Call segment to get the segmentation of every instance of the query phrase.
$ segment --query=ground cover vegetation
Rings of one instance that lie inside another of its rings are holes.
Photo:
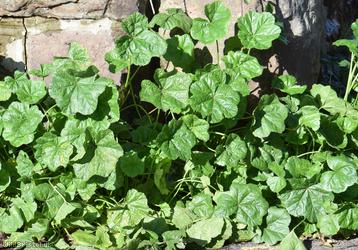
[[[280,249],[305,249],[299,236],[346,237],[354,235],[358,229],[358,180],[357,176],[358,156],[358,112],[353,92],[357,91],[358,23],[352,25],[356,40],[337,41],[337,45],[348,45],[352,53],[351,73],[345,98],[341,98],[328,86],[316,84],[310,89],[297,83],[292,75],[279,76],[271,83],[276,93],[263,95],[252,113],[248,111],[249,81],[263,73],[263,68],[251,51],[269,49],[274,41],[280,37],[281,30],[273,14],[250,12],[236,20],[238,30],[234,45],[226,50],[219,63],[203,65],[198,63],[200,52],[194,45],[216,43],[226,35],[231,17],[230,11],[219,1],[205,6],[205,18],[189,18],[180,8],[157,14],[149,23],[145,16],[135,13],[122,22],[126,34],[117,40],[115,48],[105,56],[112,72],[128,71],[120,87],[110,79],[100,76],[97,68],[91,64],[87,50],[76,43],[71,43],[67,57],[55,57],[52,63],[26,73],[18,72],[0,82],[0,232],[7,234],[4,243],[22,243],[31,249],[31,243],[49,243],[53,249],[185,249],[217,248],[234,242],[247,241],[279,245]],[[175,66],[176,70],[156,69],[153,80],[133,81],[139,68],[148,64],[155,57],[163,58]],[[180,29],[180,35],[172,33],[166,40],[153,29],[158,26],[168,32]],[[51,83],[48,88],[44,82],[47,78]],[[122,115],[131,113],[131,118]]]

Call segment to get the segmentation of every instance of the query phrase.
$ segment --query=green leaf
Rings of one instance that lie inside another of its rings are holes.
[[[189,34],[185,34],[181,36],[180,35],[176,35],[167,40],[168,48],[164,56],[165,59],[172,62],[175,67],[181,67],[185,72],[189,72],[193,65],[194,61],[194,44]]]
[[[148,206],[146,196],[142,193],[141,193],[134,189],[128,190],[128,192],[123,203],[124,207],[120,209],[116,210],[110,210],[108,215],[107,222],[109,228],[115,230],[121,230],[125,227],[134,227],[138,225],[142,219],[143,219],[150,214],[151,210]]]
[[[341,193],[347,190],[347,188],[355,184],[358,180],[356,166],[352,161],[343,156],[330,156],[327,161],[329,168],[333,171],[327,171],[322,174],[320,181],[324,189],[328,191],[332,191],[335,193]]]
[[[74,242],[75,247],[76,246],[80,245],[85,246],[94,246],[96,241],[96,237],[91,232],[80,230],[78,230],[71,234],[71,238]]]
[[[291,156],[293,157],[288,158],[285,167],[290,173],[292,176],[296,178],[303,177],[311,178],[316,175],[320,173],[321,169],[320,165],[315,165],[311,164],[311,162],[305,159],[302,159],[295,156]]]
[[[85,180],[89,180],[92,176],[96,176],[109,177],[111,173],[115,171],[117,163],[119,159],[123,154],[123,150],[121,146],[117,143],[115,139],[112,131],[108,130],[104,130],[97,133],[94,137],[94,145],[91,146],[95,148],[92,156],[89,152],[79,162],[73,165],[74,171],[77,177],[81,178]]]
[[[17,102],[12,102],[2,117],[3,123],[3,138],[8,141],[15,147],[18,147],[22,145],[31,143],[34,139],[34,135],[37,128],[43,119],[43,115],[40,111],[36,106],[31,106]]]
[[[321,108],[326,110],[332,114],[342,113],[343,114],[346,112],[347,108],[345,103],[343,99],[338,98],[337,94],[330,86],[326,86],[315,84],[314,84],[311,89],[311,95],[316,98],[319,103]]]
[[[244,78],[248,80],[252,79],[261,75],[263,71],[263,69],[256,58],[239,51],[235,52],[231,51],[228,54],[223,57],[223,61],[227,70],[234,72],[235,77],[239,76]]]
[[[90,57],[87,49],[85,48],[80,44],[76,42],[71,42],[70,44],[68,53],[70,58],[74,61],[81,65],[81,64],[84,65],[90,62]]]
[[[184,125],[182,121],[171,120],[168,124],[164,126],[162,130],[158,135],[156,139],[156,143],[161,151],[161,153],[173,160],[179,158],[183,160],[189,160],[191,157],[191,150],[196,143],[196,138],[193,132],[192,132]]]
[[[46,94],[46,89],[45,82],[40,80],[30,80],[26,78],[22,78],[17,81],[17,83],[16,94],[19,100],[23,103],[31,104],[35,104],[39,102]]]
[[[53,66],[52,64],[40,64],[40,69],[31,69],[29,72],[29,74],[40,78],[44,78],[48,76],[51,73]]]
[[[183,239],[186,236],[185,231],[181,230],[173,230],[171,231],[167,231],[162,234],[163,239],[167,246],[165,249],[166,250],[174,250],[178,248],[176,246],[179,244],[183,244]]]
[[[351,28],[353,32],[354,37],[357,39],[358,39],[358,20],[355,21],[355,22],[351,24]]]
[[[281,250],[289,250],[287,249],[294,250],[306,250],[306,248],[301,240],[299,240],[294,231],[291,231],[282,241],[280,244],[278,249]]]
[[[238,22],[237,22],[239,30],[238,35],[244,47],[250,49],[254,48],[259,49],[269,49],[272,45],[272,41],[276,39],[280,36],[281,30],[279,26],[275,25],[275,20],[274,16],[270,13],[267,12],[259,13],[251,11],[243,16],[238,18]]]
[[[224,226],[224,222],[223,218],[211,218],[209,219],[202,220],[200,221],[195,223],[188,229],[186,231],[188,235],[192,240],[200,245],[205,245],[211,242],[213,238],[214,238],[220,235]]]
[[[122,22],[122,28],[128,34],[116,40],[116,47],[105,55],[105,59],[110,65],[110,71],[116,72],[125,68],[132,64],[139,66],[147,65],[153,57],[158,57],[165,54],[167,47],[166,41],[155,32],[148,29],[148,21],[146,17],[139,13],[134,13]]]
[[[102,130],[108,128],[112,123],[117,122],[120,118],[119,101],[120,97],[116,86],[112,83],[108,86],[107,86],[104,92],[99,96],[97,108],[89,117],[92,120],[91,123],[96,124],[95,126],[101,127]]]
[[[17,163],[16,167],[18,174],[22,177],[32,178],[32,173],[34,168],[34,164],[33,163],[29,157],[28,154],[23,151],[20,151],[16,159],[16,163]]]
[[[314,131],[315,131],[319,130],[320,126],[320,113],[317,107],[313,106],[305,106],[301,108],[298,113],[301,115],[299,119],[299,123],[301,126],[305,126],[310,128]]]
[[[336,121],[336,123],[340,129],[342,131],[347,134],[350,134],[354,132],[358,127],[358,122],[356,118],[355,117],[347,116],[339,116]]]
[[[2,166],[0,161],[0,193],[4,191],[10,186],[11,182],[11,178],[7,170],[3,167]]]
[[[208,131],[209,129],[209,123],[206,121],[197,117],[197,116],[190,114],[183,116],[180,118],[183,122],[184,124],[196,137],[197,138],[205,142],[208,141],[210,136]]]
[[[228,31],[228,27],[231,17],[231,13],[229,9],[225,7],[223,3],[219,1],[216,1],[212,3],[205,6],[205,14],[208,19],[198,18],[194,18],[193,23],[191,30],[191,34],[193,38],[205,44],[209,44],[224,37]]]
[[[58,70],[54,75],[49,89],[49,93],[52,98],[55,99],[57,105],[64,113],[69,114],[73,114],[80,113],[84,115],[90,115],[96,110],[99,96],[105,91],[107,85],[111,84],[111,80],[104,78],[99,78],[95,75],[84,77],[76,76],[72,74],[67,70]]]
[[[174,208],[174,211],[172,221],[175,226],[179,229],[185,229],[189,227],[194,221],[196,216],[188,209],[179,204],[178,202]]]
[[[119,163],[119,164],[123,172],[129,177],[135,177],[144,173],[144,164],[143,160],[139,158],[138,154],[134,151],[131,151],[126,153],[120,158]]]
[[[10,98],[12,93],[10,88],[4,83],[6,82],[0,81],[0,101],[6,101]]]
[[[192,84],[190,90],[191,96],[189,102],[194,111],[199,112],[204,118],[209,117],[210,123],[217,123],[221,121],[225,118],[231,118],[235,117],[238,111],[238,105],[240,101],[240,96],[230,86],[226,84],[226,74],[222,71],[218,70],[214,70],[201,76],[200,79]]]
[[[269,186],[270,190],[276,193],[278,193],[286,187],[287,183],[284,177],[274,176],[269,176],[267,180],[267,185]]]
[[[60,212],[60,218],[63,217],[62,213],[66,211],[61,211],[62,206],[66,206],[67,200],[64,199],[65,192],[63,191],[64,187],[61,183],[56,186],[51,185],[53,184],[43,183],[36,186],[32,189],[32,192],[36,200],[40,201],[45,203],[45,206],[46,210],[42,213],[49,218],[53,218]],[[62,186],[61,188],[58,186]]]
[[[274,79],[272,85],[274,88],[278,89],[282,92],[286,93],[290,95],[302,94],[306,91],[307,87],[308,86],[303,86],[297,85],[297,81],[295,77],[290,75],[283,75]]]
[[[349,49],[351,53],[358,53],[358,48],[357,43],[358,43],[356,39],[355,40],[345,39],[341,39],[336,41],[333,43],[335,46],[344,46],[349,48],[347,49]]]
[[[14,94],[16,92],[17,86],[19,81],[24,81],[28,80],[26,73],[16,70],[14,73],[14,77],[8,76],[7,75],[4,79],[4,83],[8,89],[9,88]]]
[[[22,213],[26,222],[28,222],[35,218],[35,213],[37,209],[37,203],[32,200],[30,201],[24,200],[21,198],[17,197],[17,198],[12,199],[12,204],[17,208],[22,211]]]
[[[230,216],[235,213],[237,222],[245,225],[252,226],[261,225],[263,216],[267,213],[267,210],[269,206],[267,201],[262,197],[261,191],[257,185],[251,184],[243,184],[233,183],[230,188],[230,191],[224,192],[217,192],[213,198],[217,205],[216,210],[216,215],[225,216]]]
[[[63,202],[59,208],[58,211],[55,216],[54,219],[58,224],[60,224],[62,220],[63,220],[77,208],[78,208],[78,205],[75,203],[70,203],[66,201],[67,202]]]
[[[108,249],[111,245],[112,247],[112,241],[111,243],[110,237],[105,226],[99,226],[96,231],[96,246],[103,249]]]
[[[327,215],[325,214],[318,217],[318,221],[317,225],[321,233],[325,235],[326,236],[332,236],[337,234],[340,228],[338,218],[338,216],[334,214],[331,214]]]
[[[35,241],[37,240],[41,240],[44,236],[46,233],[48,229],[48,220],[46,219],[37,219],[37,221],[30,226],[26,231],[22,232],[16,232],[12,233],[10,237],[7,238],[6,243],[15,242],[17,242],[25,245],[29,245]]]
[[[167,175],[169,174],[172,161],[166,158],[167,159],[164,159],[155,164],[154,181],[155,186],[158,188],[161,194],[165,195],[169,194],[170,190],[169,191],[168,186]]]
[[[22,227],[24,222],[20,209],[19,209],[15,206],[11,206],[9,210],[9,213],[7,213],[6,209],[2,208],[0,208],[0,220],[1,222],[0,227],[0,231],[4,233],[11,233],[15,232],[20,228]]]
[[[35,156],[36,160],[47,167],[52,171],[56,171],[58,167],[66,167],[69,162],[71,156],[73,152],[73,147],[70,143],[66,138],[56,136],[56,135],[50,132],[47,132],[41,137],[37,139],[34,147],[35,151]]]
[[[141,100],[151,103],[156,107],[165,111],[170,110],[175,113],[179,113],[188,105],[189,93],[189,88],[192,81],[190,76],[182,72],[166,72],[162,69],[158,69],[155,74],[155,78],[156,84],[152,83],[151,81],[147,80],[142,81],[142,88],[140,92],[140,96]]]
[[[339,129],[338,125],[330,120],[329,117],[321,117],[321,126],[319,130],[317,131],[319,136],[321,136],[321,140],[322,140],[321,144],[325,143],[325,142],[330,146],[337,149],[342,149],[346,148],[347,144],[348,144],[347,135]]]
[[[261,238],[264,242],[268,244],[273,245],[280,241],[284,239],[286,235],[290,232],[289,227],[291,220],[291,216],[287,213],[286,209],[283,209],[275,207],[270,207],[268,211],[268,214],[266,219],[266,223],[267,225],[265,229],[264,227],[263,233]]]
[[[272,133],[282,133],[285,129],[285,121],[288,116],[288,112],[287,107],[280,102],[276,95],[265,95],[261,98],[257,107],[254,112],[255,121],[253,127],[254,131],[253,132],[254,136],[261,138],[268,137]]]
[[[208,194],[201,193],[203,194],[198,194],[193,197],[191,201],[187,202],[186,207],[191,211],[197,216],[202,219],[206,219],[211,218],[214,211],[214,207],[212,203],[212,197]]]
[[[354,230],[358,230],[358,207],[355,207],[351,208],[346,208],[342,211],[337,214],[339,222],[340,227],[346,229]]]
[[[181,9],[172,8],[167,10],[165,13],[159,13],[154,16],[149,24],[151,28],[152,26],[153,28],[156,24],[157,25],[166,30],[171,30],[178,27],[178,28],[182,29],[185,33],[189,33],[192,25],[192,19]]]
[[[325,190],[321,185],[317,184],[311,186],[294,189],[288,191],[280,195],[279,198],[287,210],[290,214],[296,217],[303,216],[311,222],[316,222],[318,217],[325,213],[324,204],[326,202],[333,201],[335,195]]]
[[[221,166],[226,166],[230,168],[234,168],[238,166],[240,161],[245,159],[248,150],[245,141],[242,140],[238,135],[234,134],[230,134],[227,138],[225,144],[226,145],[220,146],[216,149],[218,155],[215,163]]]

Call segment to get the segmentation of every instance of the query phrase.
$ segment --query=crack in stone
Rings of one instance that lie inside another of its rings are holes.
[[[78,3],[78,0],[74,1],[69,0],[69,1],[64,2],[60,3],[45,7],[46,8],[40,8],[43,9],[51,9],[64,5],[71,3]]]
[[[28,31],[26,27],[25,20],[25,18],[22,18],[22,22],[24,30],[25,30],[24,39],[23,45],[24,49],[24,57],[25,71],[27,71],[28,67],[27,50],[27,41]]]
[[[105,15],[109,6],[111,2],[111,0],[107,0],[107,1],[102,14],[102,18],[106,16]]]

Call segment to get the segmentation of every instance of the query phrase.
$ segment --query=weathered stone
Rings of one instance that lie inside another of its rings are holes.
[[[177,1],[179,0],[162,0],[161,3],[160,11],[164,11],[170,8],[180,8],[186,11],[188,15],[192,18],[205,17],[204,6],[213,2],[212,0],[191,1],[183,0]],[[226,39],[235,35],[235,25],[237,18],[250,10],[255,9],[258,3],[254,1],[249,4],[245,4],[244,1],[238,0],[223,0],[224,5],[228,7],[231,11],[232,16],[231,21],[229,25],[229,31],[226,37],[219,42],[220,52],[222,57],[222,52],[224,48],[224,42]],[[212,44],[207,46],[210,52],[216,52],[216,44]],[[213,53],[213,61],[216,62],[217,60],[217,55]]]
[[[119,20],[127,16],[134,11],[138,10],[138,6],[137,1],[133,0],[129,1],[125,0],[51,0],[4,0],[0,2],[0,16],[29,17],[33,16],[50,17],[61,19],[99,19],[104,17],[108,17],[112,19]]]
[[[23,45],[25,41],[24,39],[26,31],[25,30],[22,19],[8,18],[4,19],[0,19],[0,78],[2,78],[6,75],[11,74],[15,69],[21,70],[25,70],[25,53]]]
[[[256,82],[250,83],[251,88],[255,89],[259,87],[264,90],[270,83],[273,76],[277,74],[291,74],[297,77],[299,82],[310,85],[316,82],[320,71],[320,55],[322,43],[323,33],[324,12],[322,0],[287,0],[283,1],[277,0],[264,1],[260,0],[252,0],[249,5],[245,4],[243,0],[223,0],[222,2],[232,11],[232,18],[229,31],[227,38],[235,35],[235,24],[238,17],[243,15],[251,10],[263,11],[269,1],[276,7],[275,11],[279,21],[284,23],[283,35],[287,38],[287,46],[281,42],[275,42],[274,48],[268,51],[260,52],[254,52],[257,57],[261,58],[261,64],[269,69],[264,76]],[[213,1],[209,0],[194,1],[180,0],[162,0],[161,10],[172,8],[183,8],[192,18],[204,16],[204,6]],[[217,55],[215,45],[209,45],[209,49],[213,54],[213,61],[216,62]],[[224,48],[223,42],[219,42],[220,49]]]
[[[25,25],[27,28],[27,39],[26,43],[27,61],[28,69],[38,68],[40,64],[47,63],[51,63],[54,56],[67,56],[68,46],[71,42],[78,42],[87,48],[94,64],[99,68],[102,75],[107,76],[119,82],[120,76],[119,74],[114,75],[108,71],[108,65],[104,59],[104,54],[108,51],[113,48],[115,39],[119,34],[112,28],[116,26],[115,22],[107,18],[99,20],[64,20],[48,19],[39,17],[25,18]]]
[[[138,2],[134,0],[128,1],[112,1],[114,0],[110,1],[109,2],[106,13],[105,12],[106,17],[117,20],[120,20],[124,18],[132,13],[136,11],[138,11],[138,4],[135,3]]]
[[[323,34],[324,28],[324,8],[322,0],[308,0],[304,1],[300,0],[277,1],[277,5],[276,12],[284,24],[284,34],[288,41],[287,46],[281,43],[276,49],[280,71],[279,73],[286,73],[295,75],[300,83],[310,85],[316,82],[320,71],[320,58],[322,45],[324,44],[324,38]]]

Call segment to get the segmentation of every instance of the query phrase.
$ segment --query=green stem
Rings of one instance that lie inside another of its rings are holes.
[[[224,137],[226,137],[226,134],[220,132],[214,131],[213,131],[208,132],[214,134]]]
[[[316,151],[313,151],[304,153],[297,156],[298,158],[308,155],[321,152],[320,150]]]
[[[217,56],[217,63],[219,66],[220,62],[220,51],[219,44],[218,40],[216,40],[216,44]]]
[[[160,109],[158,109],[157,112],[156,123],[158,123],[160,116]]]
[[[204,142],[204,145],[208,150],[213,152],[216,153],[216,151],[208,146],[206,142]]]
[[[132,86],[132,84],[129,84],[130,88],[130,90],[133,102],[135,106],[136,111],[140,119],[142,118],[138,108],[138,103],[137,105],[134,93]]]
[[[130,80],[131,68],[130,63],[127,68],[127,75],[125,84],[124,89],[127,89],[128,85],[130,82]]]
[[[355,59],[355,56],[352,52],[351,59],[349,73],[349,77],[348,77],[346,89],[344,97],[344,100],[347,101],[352,88],[354,82],[352,81],[354,76],[354,74],[356,70],[358,63],[354,63]]]

